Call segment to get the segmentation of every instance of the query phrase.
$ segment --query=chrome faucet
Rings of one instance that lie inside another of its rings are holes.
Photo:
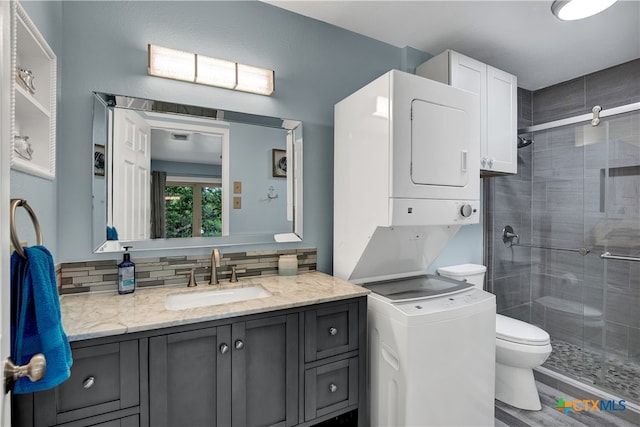
[[[209,285],[219,285],[217,269],[220,265],[220,254],[218,249],[213,249],[211,255],[211,277],[209,283]]]

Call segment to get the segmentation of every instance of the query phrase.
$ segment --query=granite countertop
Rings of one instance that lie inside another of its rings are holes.
[[[64,295],[60,296],[60,303],[63,327],[70,341],[74,341],[136,332],[271,311],[363,296],[370,292],[366,289],[349,283],[345,281],[320,272],[309,272],[293,276],[263,276],[240,278],[238,283],[221,282],[220,286],[201,284],[193,288],[188,288],[184,285],[157,288],[137,289],[133,294],[119,295],[114,291]],[[269,297],[218,305],[178,310],[169,310],[164,306],[167,294],[197,292],[257,285],[261,285],[274,295]]]

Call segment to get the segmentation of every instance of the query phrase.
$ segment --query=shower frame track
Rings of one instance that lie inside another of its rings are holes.
[[[518,134],[526,133],[530,133],[578,123],[591,121],[594,117],[594,113],[585,113],[585,114],[557,120],[527,127],[518,130]],[[640,102],[637,102],[616,107],[601,110],[598,117],[602,118],[616,115],[640,110]]]

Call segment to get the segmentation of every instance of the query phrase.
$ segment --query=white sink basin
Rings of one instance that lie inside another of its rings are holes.
[[[269,297],[273,295],[259,284],[254,286],[196,292],[167,294],[165,305],[168,310],[179,310],[216,305]]]

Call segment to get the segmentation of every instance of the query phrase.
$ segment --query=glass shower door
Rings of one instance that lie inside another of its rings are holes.
[[[594,369],[594,382],[597,386],[629,401],[640,402],[640,311],[640,263],[628,260],[602,259],[599,255],[606,253],[635,258],[640,257],[640,113],[636,111],[605,119],[596,127],[589,125],[583,126],[576,133],[576,143],[583,143],[585,150],[585,243],[592,248],[592,254],[585,263],[584,314],[585,358],[595,352],[599,357],[584,362],[600,369]]]
[[[554,248],[532,250],[532,323],[539,325],[551,334],[553,352],[544,366],[633,402],[640,403],[640,274],[640,262],[606,259],[599,257],[605,252],[640,258],[640,113],[634,112],[602,119],[598,126],[579,124],[544,130],[534,134],[532,209],[532,243],[536,246]],[[573,251],[556,250],[560,248],[578,249],[582,247],[591,252],[584,257]]]

